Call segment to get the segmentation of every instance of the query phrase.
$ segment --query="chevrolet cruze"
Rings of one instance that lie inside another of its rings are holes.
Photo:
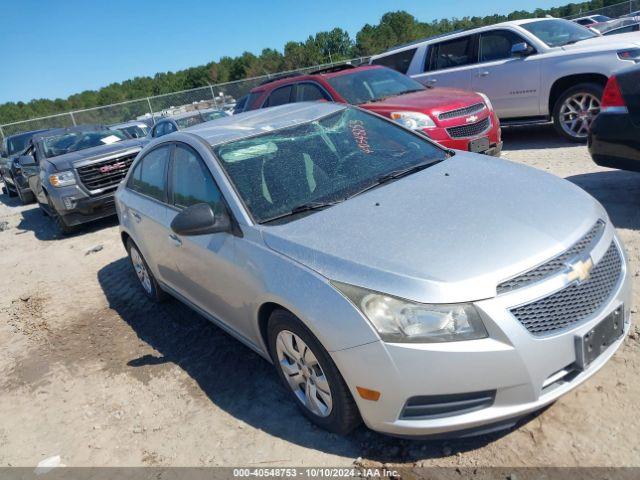
[[[332,432],[346,433],[363,421],[372,429],[397,436],[469,435],[513,425],[519,418],[550,403],[594,374],[616,352],[629,328],[630,287],[624,250],[602,205],[573,184],[532,168],[489,157],[446,150],[416,132],[357,107],[326,103],[300,103],[243,113],[164,136],[144,147],[115,195],[122,237],[143,290],[152,300],[160,301],[167,293],[183,301],[273,363],[285,388],[309,419]]]

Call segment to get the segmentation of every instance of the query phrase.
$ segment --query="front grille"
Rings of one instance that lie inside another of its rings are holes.
[[[598,310],[612,295],[622,273],[622,258],[616,245],[613,241],[603,257],[594,268],[589,279],[581,283],[574,283],[563,289],[551,295],[531,303],[512,309],[511,312],[520,323],[531,333],[537,336],[546,335],[570,327],[587,318]]]
[[[100,161],[87,165],[81,166],[76,169],[81,183],[90,191],[98,191],[103,189],[114,188],[124,179],[137,153],[135,153],[121,157]]]
[[[446,129],[448,133],[451,138],[461,138],[472,137],[478,135],[487,131],[490,127],[490,118],[488,117],[478,122],[460,126],[452,127]]]
[[[422,396],[411,397],[406,403],[401,413],[400,419],[416,420],[417,419],[430,419],[472,412],[491,406],[494,402],[496,392],[494,390],[478,392],[457,394]]]
[[[483,110],[486,106],[482,103],[478,103],[476,104],[462,108],[441,113],[438,117],[440,120],[444,120],[454,118],[461,117],[473,114]]]
[[[604,231],[605,223],[599,219],[593,226],[582,238],[567,250],[556,257],[543,264],[524,273],[503,282],[497,286],[497,293],[502,294],[527,286],[557,274],[566,268],[566,262],[571,259],[585,252],[599,240]]]

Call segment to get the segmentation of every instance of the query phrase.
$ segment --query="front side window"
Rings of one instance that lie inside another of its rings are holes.
[[[381,183],[383,178],[409,168],[425,168],[448,157],[448,153],[425,139],[391,122],[354,108],[346,108],[321,119],[221,145],[215,148],[214,152],[254,219],[260,223],[293,215],[307,204],[340,202]]]
[[[101,129],[89,128],[85,129],[80,127],[76,129],[71,129],[63,133],[46,137],[42,140],[43,152],[46,157],[50,158],[65,154],[90,148],[112,144],[127,139],[125,134],[117,130]]]
[[[210,173],[199,156],[194,151],[187,147],[177,145],[174,155],[170,176],[170,180],[171,190],[173,194],[173,204],[179,208],[184,208],[201,203],[207,203],[215,210],[222,205],[221,198],[221,194]]]
[[[458,38],[448,41],[435,44],[430,46],[428,58],[429,64],[427,70],[439,70],[464,66],[476,63],[476,57],[474,53],[474,36],[467,36]]]
[[[350,104],[359,104],[381,100],[387,97],[394,96],[425,90],[424,86],[409,77],[389,68],[372,68],[370,69],[357,70],[350,73],[332,77],[327,80],[332,87]]]
[[[524,39],[515,33],[507,30],[495,30],[497,31],[484,32],[480,34],[480,40],[479,53],[480,61],[484,62],[511,58],[511,48],[516,44],[525,42]]]
[[[292,86],[291,85],[282,87],[275,90],[271,93],[264,106],[269,107],[281,105],[285,104],[290,103],[291,94],[292,90]]]
[[[318,85],[311,83],[298,83],[297,86],[296,101],[300,102],[305,101],[310,101],[331,100]]]
[[[598,36],[597,34],[586,28],[571,21],[560,19],[545,19],[522,24],[521,27],[528,31],[550,47],[557,47],[572,44]]]
[[[166,201],[166,173],[172,147],[170,146],[163,146],[153,150],[143,157],[137,164],[131,175],[128,185],[132,190],[160,201]]]
[[[375,59],[371,61],[372,64],[385,66],[393,69],[401,73],[406,74],[417,50],[417,48],[411,48],[400,52]]]

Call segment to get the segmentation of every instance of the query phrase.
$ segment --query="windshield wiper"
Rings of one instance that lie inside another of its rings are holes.
[[[294,207],[291,210],[270,218],[260,223],[266,223],[301,213],[319,210],[335,205],[347,199],[345,198],[334,201],[328,202],[323,202],[317,201],[305,203]]]
[[[373,103],[382,101],[392,97],[398,96],[425,90],[424,88],[419,88],[421,89],[412,89],[401,92],[388,95],[387,95],[373,99],[366,102],[364,103]]]

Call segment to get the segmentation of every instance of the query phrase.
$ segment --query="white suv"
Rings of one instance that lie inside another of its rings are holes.
[[[635,62],[640,62],[640,36],[636,32],[609,37],[603,37],[571,21],[552,18],[513,21],[439,36],[395,48],[371,58],[371,63],[385,65],[407,74],[427,86],[447,86],[482,92],[490,98],[503,125],[546,122],[552,119],[559,133],[573,141],[586,141],[591,120],[599,113],[600,100],[607,78],[616,71]]]

